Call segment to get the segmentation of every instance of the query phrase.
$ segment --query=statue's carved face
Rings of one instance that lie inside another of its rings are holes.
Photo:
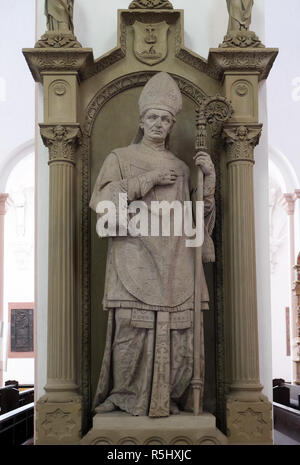
[[[141,120],[140,126],[144,131],[144,136],[148,139],[152,140],[161,141],[165,140],[169,133],[170,133],[174,123],[174,119],[172,115],[168,111],[155,109],[147,110]]]

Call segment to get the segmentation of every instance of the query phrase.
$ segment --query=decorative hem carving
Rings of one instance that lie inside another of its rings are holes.
[[[134,0],[129,4],[129,9],[173,9],[173,6],[170,1],[166,0]]]
[[[82,45],[78,42],[76,37],[71,33],[61,33],[54,31],[48,31],[40,37],[42,38],[35,43],[35,48],[82,48]]]
[[[243,48],[266,48],[262,43],[258,37],[254,32],[246,30],[242,30],[240,31],[232,31],[224,37],[224,42],[218,46],[221,48],[230,48],[234,47]]]

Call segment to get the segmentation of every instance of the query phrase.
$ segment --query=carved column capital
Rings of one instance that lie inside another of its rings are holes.
[[[245,161],[254,164],[254,148],[259,142],[260,137],[262,129],[262,124],[252,125],[244,125],[240,124],[234,125],[231,124],[224,127],[223,134],[224,139],[227,146],[227,164],[231,163]]]
[[[285,193],[287,194],[283,194],[282,198],[280,199],[280,203],[284,208],[289,216],[290,216],[294,215],[295,211],[295,202],[297,198],[294,193]]]
[[[76,164],[75,153],[77,147],[81,136],[81,132],[79,124],[69,125],[52,125],[40,124],[41,136],[45,146],[49,148],[49,165],[53,163],[60,163],[62,162],[74,165]]]
[[[0,215],[5,215],[7,211],[7,202],[9,195],[9,194],[4,193],[0,193]]]
[[[49,48],[60,49],[64,48],[69,49],[78,48],[82,48],[82,46],[77,40],[76,36],[72,32],[62,33],[55,31],[47,31],[36,43],[34,48]]]
[[[296,189],[294,194],[295,198],[295,200],[300,199],[300,189]]]

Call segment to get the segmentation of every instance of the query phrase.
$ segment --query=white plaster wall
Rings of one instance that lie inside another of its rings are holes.
[[[0,192],[11,191],[12,186],[6,186],[10,174],[17,162],[23,157],[33,152],[35,97],[35,85],[30,72],[21,51],[22,47],[30,46],[34,43],[35,31],[35,0],[12,0],[8,2],[1,1],[0,32],[1,51],[0,56],[0,115],[1,127],[0,150]],[[25,249],[29,252],[28,259],[28,266],[24,270],[17,269],[12,246],[13,210],[9,210],[5,219],[5,230],[4,285],[4,313],[5,325],[7,329],[7,302],[34,302],[33,250],[30,248],[33,243],[32,231],[33,221],[33,210],[28,214],[27,231],[31,238],[27,234]],[[34,359],[8,359],[3,376],[4,381],[8,379],[16,379],[21,383],[34,383]],[[20,183],[29,181],[33,189],[34,183],[32,173],[33,165],[26,168],[26,173],[23,171]],[[30,193],[30,209],[33,204],[33,191]],[[21,250],[24,245],[20,244]]]
[[[272,73],[268,81],[268,102],[270,129],[270,141],[273,146],[284,154],[292,164],[297,174],[300,175],[300,156],[299,133],[300,101],[300,63],[299,59],[300,39],[299,28],[300,6],[299,0],[289,0],[283,4],[282,0],[270,0],[266,2],[266,32],[268,43],[275,47],[280,47],[280,52],[277,58],[276,73]]]
[[[10,195],[11,203],[6,214],[5,221],[5,245],[4,268],[4,320],[9,331],[7,323],[8,319],[8,302],[14,303],[19,302],[29,303],[34,302],[34,187],[34,153],[28,155],[17,164],[9,176],[5,191]],[[3,377],[4,381],[14,379],[18,380],[20,384],[34,384],[34,358],[12,358],[8,357]]]
[[[279,54],[276,61],[276,72],[271,73],[267,83],[268,94],[267,99],[269,118],[270,157],[279,169],[286,185],[286,192],[291,193],[296,189],[300,189],[300,156],[299,133],[300,109],[300,66],[299,55],[300,41],[299,28],[300,6],[299,0],[289,0],[284,3],[280,0],[268,0],[265,5],[266,31],[267,43],[279,48]],[[285,336],[285,323],[282,327],[282,333],[280,333],[280,324],[284,310],[281,305],[290,305],[290,283],[286,284],[287,280],[284,273],[289,277],[290,270],[288,257],[281,250],[280,262],[278,267],[277,276],[272,277],[272,308],[274,361],[273,366],[274,376],[291,380],[291,367],[288,373],[284,347],[281,342]],[[300,250],[300,200],[296,202],[295,225],[295,259]],[[286,220],[288,225],[288,216]]]
[[[260,379],[264,388],[264,392],[271,401],[272,397],[272,356],[271,321],[271,308],[270,269],[269,236],[269,206],[268,165],[268,120],[266,102],[266,83],[260,84],[259,113],[259,121],[264,124],[260,143],[255,150],[254,185],[255,210],[256,251],[257,287],[258,320],[259,352]],[[260,35],[263,41],[263,32]],[[256,30],[257,34],[260,31]]]
[[[282,378],[289,382],[291,381],[291,357],[288,353],[287,346],[287,333],[286,308],[289,307],[291,313],[290,288],[290,275],[287,271],[289,268],[289,259],[290,255],[289,248],[290,244],[289,237],[289,229],[287,212],[280,202],[283,193],[286,192],[286,185],[282,172],[270,158],[269,165],[270,181],[270,200],[269,204],[270,208],[270,242],[271,264],[271,302],[272,324],[272,344],[273,366],[273,378]]]
[[[260,362],[261,381],[265,386],[265,392],[271,399],[271,368],[272,364],[271,346],[270,293],[268,221],[268,161],[267,118],[265,86],[263,84],[260,95],[261,121],[266,124],[260,146],[256,149],[257,164],[255,172],[255,196],[256,210],[257,256],[258,295]],[[75,3],[74,20],[76,36],[84,47],[93,47],[95,59],[115,47],[117,39],[117,17],[116,10],[127,8],[130,0],[112,0],[108,3],[97,0],[79,0]],[[222,40],[227,30],[228,17],[225,0],[173,0],[174,7],[178,9],[185,9],[185,35],[186,45],[207,59],[209,47],[217,47]],[[48,191],[48,185],[45,149],[39,145],[39,161],[38,174],[39,178],[38,197],[42,199],[43,209],[40,205],[37,211],[44,211],[38,220],[38,236],[43,242],[43,246],[38,245],[39,256],[38,260],[39,264],[38,282],[39,318],[38,327],[40,331],[38,336],[39,364],[39,376],[38,383],[39,391],[46,382],[45,371],[41,369],[46,363],[46,359],[40,360],[46,353],[46,328],[44,324],[46,317],[47,301],[46,280],[47,272],[46,268],[47,258],[47,225],[45,221]],[[264,40],[264,0],[256,0],[253,15],[252,29]],[[37,0],[38,12],[38,36],[44,32],[46,22],[43,13],[44,0]],[[39,100],[41,105],[42,98],[40,93]]]
[[[289,292],[290,288],[289,273],[286,272],[289,266],[289,258],[288,239],[282,246],[278,252],[277,257],[278,263],[271,277],[272,293],[272,333],[273,367],[273,378],[282,378],[288,382],[292,382],[291,356],[287,356],[286,341],[286,322],[285,311],[286,307],[289,307],[291,312],[290,294]]]
[[[29,47],[34,44],[35,30],[35,0],[11,0],[8,2],[1,0],[0,31],[1,50],[0,57],[0,97],[0,115],[1,127],[0,150],[0,191],[3,192],[6,180],[2,178],[3,171],[18,147],[23,147],[23,145],[34,138],[35,85],[28,67],[21,52],[22,47]]]

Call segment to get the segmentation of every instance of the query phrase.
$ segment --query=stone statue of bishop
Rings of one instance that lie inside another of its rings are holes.
[[[106,343],[94,405],[96,412],[101,413],[120,410],[136,416],[165,417],[183,410],[192,411],[191,381],[193,376],[193,323],[194,301],[194,249],[186,246],[186,237],[182,236],[134,237],[129,235],[109,238],[103,308],[109,313]],[[135,144],[113,150],[104,161],[96,182],[89,206],[96,211],[98,203],[104,200],[114,202],[118,211],[119,193],[127,193],[128,203],[143,199],[151,215],[151,201],[190,201],[190,174],[188,166],[168,150],[168,139],[176,120],[176,115],[182,108],[181,92],[172,77],[166,73],[158,73],[146,84],[139,99],[140,117],[139,133]],[[204,175],[204,194],[205,238],[203,248],[203,261],[214,261],[214,247],[211,237],[215,216],[215,171],[210,156],[202,151],[196,155],[196,165],[201,167]],[[201,262],[202,277],[201,284],[202,311],[208,308],[209,296]],[[204,365],[204,353],[200,360]]]

